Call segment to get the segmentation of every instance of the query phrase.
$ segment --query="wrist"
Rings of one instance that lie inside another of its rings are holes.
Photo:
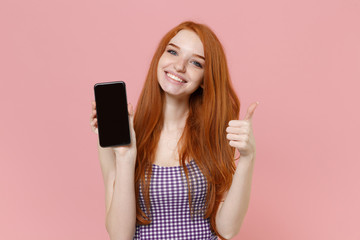
[[[122,155],[118,153],[115,150],[115,159],[117,167],[119,164],[119,166],[126,165],[131,165],[129,166],[135,165],[136,161],[136,158],[134,158],[130,156],[126,155]]]
[[[245,156],[241,156],[240,154],[239,163],[242,162],[254,162],[255,160],[256,154],[254,153],[252,154],[247,155]]]

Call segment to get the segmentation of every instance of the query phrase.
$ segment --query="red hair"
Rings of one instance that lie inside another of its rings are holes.
[[[149,70],[138,103],[134,117],[134,126],[137,142],[137,155],[135,171],[136,217],[137,224],[151,224],[151,219],[140,209],[139,196],[139,187],[141,183],[147,213],[150,213],[150,198],[149,194],[150,182],[155,153],[164,121],[163,115],[164,93],[157,81],[157,68],[159,60],[170,40],[182,29],[192,30],[197,34],[203,43],[205,60],[203,88],[199,87],[189,98],[189,113],[183,133],[179,141],[179,154],[180,164],[184,169],[188,185],[189,205],[191,211],[191,194],[187,167],[184,162],[190,157],[196,162],[207,180],[207,191],[205,219],[210,218],[211,230],[224,239],[216,230],[216,214],[224,193],[229,190],[236,168],[234,156],[236,149],[230,146],[226,137],[226,130],[229,120],[238,119],[240,108],[240,102],[232,86],[225,55],[222,45],[214,33],[208,26],[190,21],[185,21],[168,32],[161,40],[151,62]]]

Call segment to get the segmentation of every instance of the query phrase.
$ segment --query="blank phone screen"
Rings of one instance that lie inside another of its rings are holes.
[[[126,145],[130,144],[130,138],[129,121],[127,105],[127,99],[126,94],[125,83],[121,81],[116,82],[112,82],[98,83],[94,85],[95,98],[96,106],[98,129],[99,143],[101,147],[106,147]]]

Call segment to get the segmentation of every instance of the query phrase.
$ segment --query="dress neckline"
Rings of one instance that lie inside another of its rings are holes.
[[[152,164],[152,166],[162,168],[176,168],[183,167],[181,165],[177,166],[162,166],[154,164]],[[186,163],[186,167],[187,166],[193,162],[195,160],[193,159],[188,163]]]

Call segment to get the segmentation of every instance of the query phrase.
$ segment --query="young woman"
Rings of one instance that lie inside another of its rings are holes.
[[[238,233],[248,208],[255,155],[255,142],[252,129],[252,116],[259,102],[251,104],[244,119],[238,120],[240,103],[231,83],[225,55],[221,44],[211,29],[205,25],[190,21],[186,21],[173,28],[162,38],[152,60],[138,103],[135,114],[130,103],[129,112],[132,145],[110,148],[102,148],[98,145],[99,155],[106,191],[106,227],[111,239],[219,239],[230,239]],[[98,134],[95,104],[93,100],[92,105],[91,125],[94,132]],[[239,151],[241,157],[235,158],[235,148]],[[238,166],[234,164],[239,159]]]

